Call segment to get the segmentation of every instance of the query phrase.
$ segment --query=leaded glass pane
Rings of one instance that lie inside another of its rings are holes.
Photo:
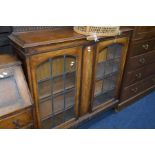
[[[96,76],[95,89],[94,94],[93,107],[95,107],[101,104],[103,104],[107,101],[113,99],[114,99],[115,95],[117,80],[119,73],[120,61],[122,50],[122,46],[124,45],[118,44],[113,44],[105,48],[100,51],[99,52],[98,61],[96,71]]]

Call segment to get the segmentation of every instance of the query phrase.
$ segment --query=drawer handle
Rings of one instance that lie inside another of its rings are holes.
[[[133,92],[136,93],[138,90],[138,88],[134,88],[130,90]]]
[[[140,58],[139,61],[139,63],[144,64],[146,62],[145,58]]]
[[[145,44],[141,46],[146,50],[150,47],[149,46],[148,44]]]
[[[16,127],[17,128],[21,128],[21,125],[19,120],[15,120],[12,122]]]
[[[138,73],[135,75],[137,79],[140,79],[142,76],[142,74],[140,73]]]

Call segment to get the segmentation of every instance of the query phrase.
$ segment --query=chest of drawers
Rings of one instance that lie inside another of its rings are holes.
[[[130,47],[128,53],[128,57],[125,70],[124,77],[122,83],[122,88],[120,94],[120,102],[118,105],[118,109],[121,109],[131,103],[153,90],[154,90],[155,86],[154,78],[155,76],[155,27],[135,27],[134,30],[133,37],[132,35]]]

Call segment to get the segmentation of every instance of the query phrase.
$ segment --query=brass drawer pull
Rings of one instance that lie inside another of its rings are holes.
[[[139,61],[139,63],[144,64],[146,62],[145,58],[140,58]]]
[[[15,120],[11,122],[15,125],[16,128],[21,128],[21,125],[19,120]]]
[[[138,73],[135,75],[137,79],[140,79],[142,76],[142,74],[140,73]]]
[[[141,46],[146,50],[150,47],[149,46],[148,44],[145,44]]]
[[[136,93],[138,90],[138,88],[134,88],[130,90],[133,92]]]

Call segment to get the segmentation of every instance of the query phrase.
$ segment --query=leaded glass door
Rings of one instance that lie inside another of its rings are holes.
[[[78,108],[79,86],[80,80],[78,77],[80,76],[81,56],[80,49],[79,52],[76,48],[74,49],[62,50],[61,49],[62,53],[59,51],[55,51],[56,53],[55,54],[59,53],[61,53],[56,56],[53,54],[55,53],[48,54],[52,56],[50,56],[46,59],[37,65],[36,68],[37,95],[37,99],[39,110],[40,127],[43,128],[54,128],[60,126],[65,123],[76,119],[78,114]]]
[[[122,76],[124,66],[124,62],[126,57],[127,48],[127,44],[128,40],[126,38],[122,39],[118,39],[109,41],[105,41],[98,44],[97,47],[96,59],[95,66],[95,70],[94,87],[92,103],[92,108],[95,109],[98,107],[104,106],[110,103],[115,103],[116,100],[118,100],[118,95],[120,83]]]

